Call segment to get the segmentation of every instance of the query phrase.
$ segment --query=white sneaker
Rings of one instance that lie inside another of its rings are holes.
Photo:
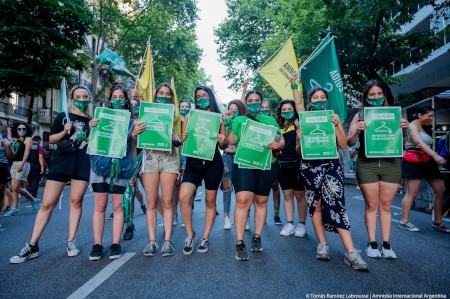
[[[295,233],[295,229],[293,224],[289,223],[287,223],[283,228],[281,232],[280,233],[281,236],[289,236],[294,234]]]
[[[366,253],[368,257],[379,259],[382,257],[380,250],[379,251],[377,242],[371,242],[367,245],[366,249]]]
[[[305,237],[306,233],[306,225],[301,223],[300,223],[296,226],[295,231],[295,237],[301,237],[301,238]]]
[[[71,257],[78,256],[78,255],[80,251],[76,246],[75,244],[75,240],[71,241],[70,240],[67,244],[67,253],[69,257]]]
[[[389,244],[388,248],[383,247],[385,246],[381,246],[381,253],[382,257],[386,258],[387,259],[397,259],[397,257],[394,251],[393,251],[391,246]]]
[[[245,228],[246,231],[250,230],[250,218],[248,218],[247,221]]]
[[[224,230],[230,230],[232,226],[231,218],[228,216],[227,215],[224,219]]]

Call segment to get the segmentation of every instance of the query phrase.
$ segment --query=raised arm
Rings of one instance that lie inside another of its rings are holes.
[[[291,87],[293,91],[293,96],[296,108],[297,113],[303,111],[305,111],[305,108],[303,100],[298,90],[298,83],[296,83],[298,76],[297,72],[296,72],[291,76],[290,81]]]

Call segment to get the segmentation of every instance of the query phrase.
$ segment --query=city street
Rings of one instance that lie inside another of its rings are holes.
[[[249,252],[251,258],[246,262],[235,261],[235,236],[234,227],[226,232],[223,228],[222,196],[220,191],[217,200],[217,209],[219,213],[210,237],[210,251],[204,254],[196,253],[186,257],[182,251],[186,235],[179,215],[179,225],[174,227],[172,241],[176,251],[173,257],[162,257],[160,253],[153,257],[145,257],[142,252],[149,240],[143,212],[137,207],[135,217],[136,231],[133,240],[121,242],[124,254],[120,259],[110,262],[107,248],[111,245],[112,221],[107,219],[103,241],[105,248],[103,257],[99,262],[88,261],[93,242],[92,229],[93,195],[91,191],[87,192],[84,201],[83,214],[77,237],[77,246],[81,251],[78,257],[68,257],[66,251],[69,206],[68,195],[70,186],[66,186],[60,209],[56,206],[51,220],[39,243],[40,256],[21,264],[10,264],[9,259],[18,253],[30,239],[35,217],[28,202],[23,197],[20,201],[21,215],[12,217],[0,216],[0,274],[0,298],[235,298],[445,298],[450,295],[450,268],[448,263],[450,252],[450,235],[435,231],[431,225],[431,215],[421,210],[411,211],[410,221],[420,228],[421,232],[409,232],[398,229],[402,194],[397,194],[392,208],[393,216],[391,242],[398,260],[371,259],[366,256],[367,235],[364,222],[364,203],[360,190],[353,185],[346,185],[346,200],[355,246],[362,251],[362,256],[370,268],[370,272],[358,272],[343,264],[344,250],[338,234],[326,233],[330,248],[331,260],[327,262],[315,260],[317,241],[309,216],[307,220],[307,236],[303,238],[279,236],[282,226],[274,226],[272,197],[270,197],[266,226],[262,235],[263,253]],[[198,235],[195,249],[202,235],[205,206],[203,201],[195,201],[194,218],[194,228]],[[161,248],[163,241],[162,219],[158,217],[157,241]],[[246,232],[245,241],[249,251],[253,234],[253,223],[250,231]],[[280,209],[281,220],[285,223],[284,208]],[[450,225],[450,218],[445,218],[446,226]],[[107,214],[113,211],[109,202]],[[377,239],[381,241],[378,223]]]

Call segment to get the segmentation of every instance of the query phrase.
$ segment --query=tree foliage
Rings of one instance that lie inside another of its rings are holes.
[[[437,45],[435,33],[431,30],[423,32],[403,33],[400,28],[410,22],[422,1],[418,0],[403,1],[337,0],[321,0],[317,1],[297,0],[258,0],[258,8],[267,8],[253,10],[254,14],[250,14],[245,4],[253,1],[228,0],[229,16],[216,31],[217,41],[221,50],[221,61],[228,67],[229,79],[233,80],[231,87],[237,89],[242,81],[243,75],[253,71],[275,52],[282,43],[294,33],[293,43],[300,63],[305,60],[322,39],[329,32],[336,37],[336,47],[341,70],[344,80],[347,97],[355,99],[359,94],[364,83],[370,78],[379,78],[388,83],[398,82],[392,76],[392,63],[417,63],[424,60]],[[265,34],[252,34],[250,27],[259,21]],[[253,81],[258,88],[264,88],[259,78]],[[239,41],[248,45],[241,48],[232,45]]]
[[[29,106],[31,113],[35,95],[43,95],[47,89],[54,88],[60,85],[62,76],[68,75],[67,68],[80,69],[84,67],[83,58],[74,54],[75,50],[81,48],[83,37],[87,32],[91,23],[91,15],[83,0],[2,0],[0,4],[0,10],[2,14],[0,21],[0,97],[9,96],[12,91],[31,96]],[[28,122],[31,123],[32,113],[28,114]]]

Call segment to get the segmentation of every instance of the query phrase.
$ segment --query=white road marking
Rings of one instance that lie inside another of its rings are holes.
[[[96,275],[77,290],[66,299],[78,299],[85,298],[113,274],[132,257],[137,253],[131,252],[129,253],[124,253],[122,257],[118,259],[113,261]]]

